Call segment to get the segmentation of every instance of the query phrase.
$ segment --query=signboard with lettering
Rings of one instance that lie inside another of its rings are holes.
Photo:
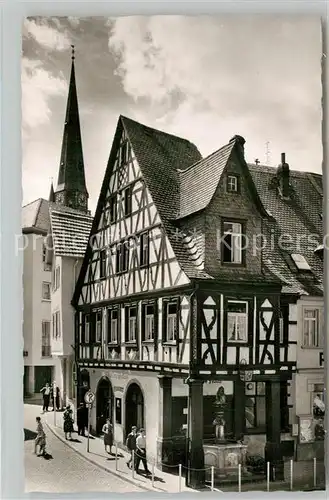
[[[313,417],[306,415],[308,416],[300,416],[299,419],[299,442],[302,443],[308,443],[314,441]]]
[[[319,361],[320,367],[324,366],[324,354],[325,353],[321,352],[319,354]]]

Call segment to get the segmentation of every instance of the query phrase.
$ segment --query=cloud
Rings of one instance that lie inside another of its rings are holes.
[[[62,51],[67,50],[71,43],[70,39],[67,33],[59,31],[52,27],[49,23],[49,19],[41,18],[37,18],[37,20],[30,18],[26,18],[24,21],[23,36],[31,37],[39,44],[45,48],[49,50],[58,51]],[[61,25],[57,25],[58,27]]]
[[[67,82],[62,78],[54,76],[43,68],[40,61],[30,60],[24,57],[22,59],[22,73],[21,77],[22,87],[22,125],[24,134],[31,128],[40,126],[50,121],[52,115],[49,103],[51,98],[58,96],[66,95],[68,88]]]
[[[283,143],[294,157],[295,164],[309,168],[309,160],[317,161],[320,169],[321,153],[320,131],[321,109],[321,87],[320,72],[321,36],[319,19],[308,17],[303,18],[247,16],[200,17],[170,16],[154,16],[150,17],[124,17],[109,21],[109,48],[117,60],[117,73],[121,79],[124,90],[136,103],[138,116],[151,125],[162,124],[163,129],[195,141],[203,154],[207,154],[219,147],[235,133],[245,134],[251,153],[259,157],[265,154],[265,142],[273,141],[273,154],[279,158]]]

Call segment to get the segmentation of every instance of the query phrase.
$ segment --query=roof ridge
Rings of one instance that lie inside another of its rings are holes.
[[[134,123],[144,128],[144,129],[148,129],[153,131],[157,133],[160,133],[169,137],[171,137],[175,139],[179,139],[179,140],[190,144],[196,147],[194,143],[187,139],[183,137],[173,134],[164,131],[153,127],[151,127],[126,116],[120,114],[120,118]]]
[[[39,215],[40,210],[42,203],[42,198],[41,198],[37,200],[38,202],[38,206],[36,210],[35,215],[34,221],[32,225],[32,227],[36,227],[37,226],[37,222]]]
[[[211,153],[207,156],[190,165],[184,169],[177,169],[177,171],[181,174],[185,173],[185,172],[189,171],[194,167],[201,163],[201,162],[205,161],[209,159],[213,156],[218,153],[225,148],[231,144],[232,144],[232,149],[235,142],[236,141],[231,141],[226,144],[222,146],[218,149],[212,153]]]
[[[22,209],[27,207],[33,204],[34,203],[39,202],[41,202],[39,201],[44,199],[41,197],[38,198],[28,203],[27,204],[22,206]]]
[[[258,171],[263,171],[263,169],[265,169],[270,173],[275,173],[277,168],[277,167],[267,165],[251,163],[247,162],[248,167],[253,170]],[[322,174],[317,173],[308,171],[292,169],[290,169],[290,174],[296,174],[300,176],[315,175],[319,176],[322,180]]]

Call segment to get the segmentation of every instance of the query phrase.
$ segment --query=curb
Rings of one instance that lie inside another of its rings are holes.
[[[109,469],[90,458],[74,447],[67,441],[60,436],[53,427],[47,421],[45,423],[47,427],[58,439],[81,457],[95,466],[101,469],[106,472],[115,476],[128,483],[138,487],[147,492],[153,491],[158,493],[163,491],[156,488],[150,488],[146,486],[138,484],[138,483],[131,480],[126,477],[121,475],[119,472],[110,470]]]

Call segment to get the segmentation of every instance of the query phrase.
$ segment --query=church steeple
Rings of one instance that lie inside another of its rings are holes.
[[[55,199],[56,203],[84,211],[88,212],[88,194],[86,186],[80,126],[78,103],[75,75],[75,69],[74,62],[75,58],[74,51],[74,47],[72,44],[72,60],[70,80],[65,120],[60,163],[58,179],[58,184],[55,193]]]

